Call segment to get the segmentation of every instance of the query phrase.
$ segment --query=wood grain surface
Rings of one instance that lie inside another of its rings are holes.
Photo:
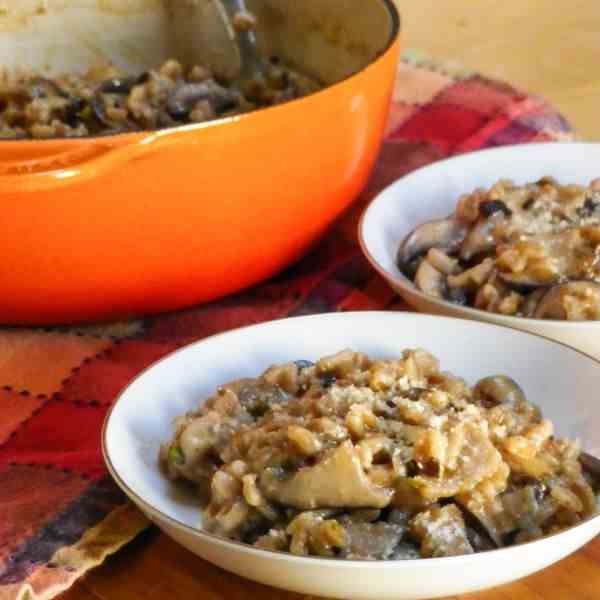
[[[403,14],[405,47],[418,49],[434,57],[454,60],[488,75],[504,79],[529,91],[541,94],[557,106],[576,128],[581,138],[600,141],[600,0],[424,0],[397,0]],[[64,595],[60,600],[172,600],[200,598],[204,600],[239,600],[256,597],[271,600],[298,600],[300,596],[278,591],[244,580],[220,570],[199,559],[155,531],[150,531],[123,550]],[[596,539],[584,549],[553,567],[512,585],[477,594],[471,594],[454,600],[600,600],[600,539]]]
[[[584,139],[600,141],[600,0],[396,0],[403,15],[404,46],[424,51],[436,58],[450,59],[490,76],[506,80],[528,91],[541,94],[562,111]]]

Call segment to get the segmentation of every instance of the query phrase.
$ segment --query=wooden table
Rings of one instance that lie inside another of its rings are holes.
[[[489,75],[498,77],[543,95],[561,109],[583,138],[600,140],[600,0],[414,0],[397,0],[404,16],[405,47],[416,48],[435,57],[455,60]],[[64,595],[60,600],[172,600],[200,598],[207,600],[258,598],[277,600],[297,600],[299,596],[278,591],[243,580],[205,563],[155,531],[150,531],[119,553]],[[580,552],[549,569],[513,585],[478,594],[463,596],[459,600],[600,600],[600,538]]]
[[[503,79],[530,91],[543,95],[562,111],[584,139],[600,141],[600,1],[594,0],[396,0],[403,14],[405,47],[417,48],[437,57],[454,60],[488,75]]]

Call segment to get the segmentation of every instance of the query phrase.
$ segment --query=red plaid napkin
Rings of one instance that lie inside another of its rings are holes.
[[[562,117],[540,99],[520,93],[508,85],[409,56],[401,64],[385,143],[367,190],[312,254],[274,279],[241,294],[194,309],[143,320],[106,326],[46,330],[0,329],[0,600],[53,598],[147,526],[145,519],[129,504],[107,476],[100,453],[100,430],[106,411],[119,391],[142,369],[181,346],[223,330],[282,317],[330,311],[404,308],[385,284],[371,270],[359,252],[355,238],[357,218],[367,201],[386,185],[415,168],[456,153],[505,144],[571,139],[570,127]]]

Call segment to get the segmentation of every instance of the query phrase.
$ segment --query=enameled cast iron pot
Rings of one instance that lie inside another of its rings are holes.
[[[389,0],[248,0],[249,8],[257,14],[262,49],[328,84],[322,92],[286,104],[237,117],[154,132],[65,140],[0,142],[0,192],[2,232],[0,239],[0,324],[41,324],[107,319],[163,311],[215,299],[270,276],[300,256],[363,188],[378,151],[388,111],[399,51],[399,16]],[[219,73],[234,73],[240,61],[211,0],[48,0],[44,14],[33,0],[13,0],[14,9],[0,16],[0,57],[8,71],[30,67],[43,73],[82,72],[106,59],[137,74],[173,56],[186,63],[207,62]]]

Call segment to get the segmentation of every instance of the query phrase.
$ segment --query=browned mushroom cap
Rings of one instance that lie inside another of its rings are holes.
[[[502,404],[506,404],[513,405],[519,402],[525,402],[526,400],[524,393],[518,384],[512,379],[503,375],[494,375],[480,380],[473,389],[473,399],[476,403],[488,408]]]
[[[466,225],[451,218],[423,223],[412,231],[401,244],[397,257],[397,264],[404,274],[412,278],[416,272],[419,259],[432,248],[444,249],[447,253],[452,253],[458,250],[464,239],[468,229]]]
[[[554,286],[547,291],[540,300],[533,314],[533,318],[546,319],[571,320],[600,320],[600,284],[590,281],[573,281],[568,283]]]

